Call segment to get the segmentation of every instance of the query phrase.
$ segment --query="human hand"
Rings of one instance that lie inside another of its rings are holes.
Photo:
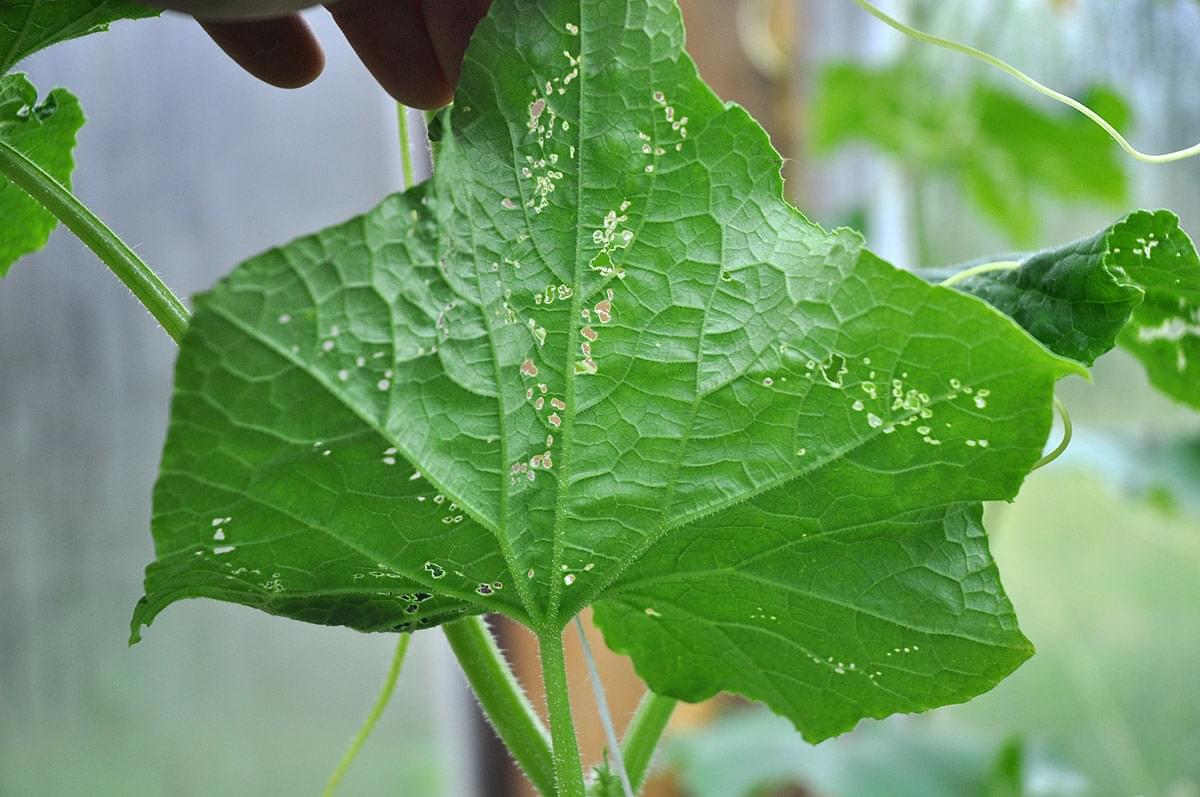
[[[325,5],[364,64],[390,95],[407,106],[428,109],[437,108],[451,101],[468,40],[492,0],[340,0]],[[320,74],[324,65],[324,55],[312,31],[296,11],[313,3],[305,0],[143,0],[148,4],[192,14],[223,51],[251,74],[277,87],[294,88],[308,84]]]

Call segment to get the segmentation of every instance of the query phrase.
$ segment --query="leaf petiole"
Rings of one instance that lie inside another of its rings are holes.
[[[177,344],[181,340],[191,314],[182,302],[141,258],[88,208],[66,188],[18,150],[0,141],[0,172],[42,205],[57,218],[105,263],[154,317]]]
[[[397,109],[399,144],[401,157],[402,172],[405,190],[411,189],[416,183],[415,172],[411,148],[411,140],[409,118],[409,108],[402,104],[397,103]]]
[[[551,729],[555,778],[558,797],[585,797],[585,792],[580,754],[572,715],[561,633],[553,631],[538,635],[544,684]]]
[[[623,739],[622,752],[628,777],[636,794],[644,782],[655,752],[678,702],[673,698],[662,696],[648,690],[639,704]]]

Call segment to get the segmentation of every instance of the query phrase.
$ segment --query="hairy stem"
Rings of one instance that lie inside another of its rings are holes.
[[[517,763],[535,787],[544,795],[555,794],[555,772],[549,735],[510,669],[482,618],[472,617],[444,625],[443,630],[487,718]]]
[[[631,784],[608,706],[601,679],[594,659],[581,616],[576,614],[575,626],[579,636],[601,723],[605,734],[613,769],[615,770],[623,789],[624,797],[634,797],[635,791]]]
[[[144,261],[72,193],[19,151],[0,141],[0,172],[47,209],[99,257],[126,286],[176,342],[180,341],[189,321],[189,310]]]
[[[394,656],[383,686],[371,711],[327,782],[323,792],[324,797],[331,797],[379,720],[393,695],[412,635],[406,633],[400,635]]]
[[[580,754],[572,717],[561,632],[549,632],[539,636],[539,642],[544,684],[551,727],[555,776],[558,797],[585,797],[585,791]]]
[[[627,773],[635,793],[641,788],[649,771],[652,759],[677,703],[675,699],[658,695],[651,691],[647,691],[639,705],[624,737],[622,751]]]

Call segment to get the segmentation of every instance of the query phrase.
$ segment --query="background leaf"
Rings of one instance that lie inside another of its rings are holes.
[[[39,104],[35,88],[23,74],[0,75],[0,141],[16,149],[69,189],[74,162],[72,156],[77,133],[84,123],[84,116],[76,98],[64,89],[55,89]],[[17,259],[44,246],[57,222],[54,216],[19,188],[0,175],[0,277],[4,276]]]

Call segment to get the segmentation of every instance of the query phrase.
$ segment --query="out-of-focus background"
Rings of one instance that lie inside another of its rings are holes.
[[[284,621],[213,601],[172,607],[133,649],[127,648],[128,620],[150,554],[150,495],[165,425],[175,346],[80,244],[60,230],[45,250],[16,265],[0,288],[0,795],[316,794],[368,709],[385,671],[394,640]],[[992,692],[964,706],[873,723],[815,748],[802,743],[785,722],[730,698],[679,712],[651,788],[658,797],[873,796],[1200,797],[1200,417],[1154,394],[1135,363],[1115,352],[1101,361],[1093,386],[1076,379],[1061,389],[1078,426],[1069,457],[1031,478],[1017,503],[988,508],[993,548],[1018,615],[1040,654]],[[845,0],[682,0],[694,59],[720,96],[744,104],[767,127],[783,155],[791,200],[821,224],[857,226],[875,250],[899,265],[947,265],[1001,252],[1024,251],[1087,235],[1134,207],[1169,207],[1200,232],[1200,163],[1137,166],[1070,114],[963,57],[906,41]],[[227,61],[190,20],[169,15],[54,48],[21,65],[41,88],[69,86],[91,117],[77,148],[76,191],[184,296],[206,288],[241,258],[364,210],[401,185],[394,109],[320,12],[310,17],[328,48],[328,72],[312,87],[287,93],[258,85]],[[1092,98],[1145,150],[1175,149],[1200,139],[1200,3],[1195,0],[898,0],[880,5],[935,32],[988,49],[1068,93]],[[343,794],[443,796],[526,794],[485,728],[438,631],[418,633],[393,704],[346,779]],[[617,720],[627,718],[641,691],[625,661],[607,655],[602,662]],[[582,669],[575,669],[580,729],[593,759],[599,754],[599,732]],[[504,642],[525,677],[537,671],[532,647],[519,630],[504,626]]]

